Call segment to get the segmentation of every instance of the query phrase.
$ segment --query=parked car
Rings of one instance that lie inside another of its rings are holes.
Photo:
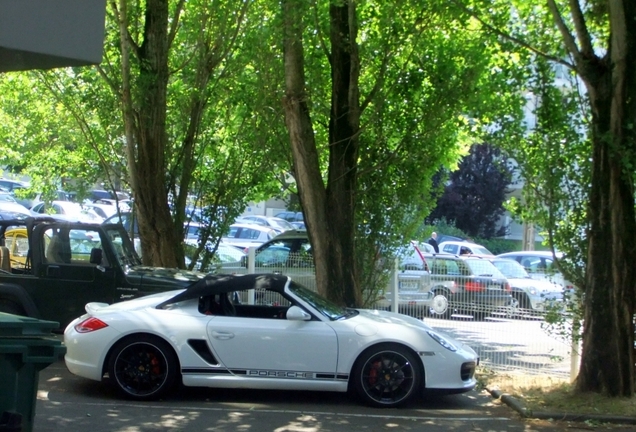
[[[7,216],[7,220],[12,215],[23,215],[24,217],[33,216],[33,212],[25,207],[21,204],[17,202],[13,195],[7,192],[0,192],[0,213]],[[5,218],[3,215],[3,219]]]
[[[572,291],[575,287],[573,283],[566,279],[563,274],[558,271],[554,262],[556,257],[549,251],[538,251],[520,251],[504,253],[496,256],[502,258],[508,258],[513,259],[521,264],[530,275],[532,277],[536,279],[543,279],[563,286],[566,292]],[[557,260],[563,258],[563,254],[557,251],[556,256]]]
[[[82,204],[83,208],[92,210],[92,211],[105,220],[117,213],[117,207],[110,204],[88,202]]]
[[[35,203],[35,193],[27,193],[25,194],[26,190],[30,187],[30,183],[17,180],[5,179],[0,179],[0,190],[7,192],[14,196],[15,200],[26,208],[31,208]]]
[[[276,236],[258,247],[255,252],[255,273],[279,273],[292,276],[296,281],[311,289],[315,289],[315,270],[312,250],[307,231],[303,230],[288,230]],[[247,272],[248,259],[246,255],[240,263],[229,263],[222,266],[223,272],[240,274]]]
[[[564,289],[561,285],[545,280],[541,280],[533,279],[519,262],[508,258],[494,258],[490,260],[506,277],[511,286],[513,299],[514,299],[513,308],[518,308],[518,313],[527,313],[544,312],[549,307],[557,306],[563,302],[564,294]]]
[[[123,199],[119,200],[102,198],[103,199],[97,199],[93,201],[87,200],[85,201],[91,202],[98,205],[104,206],[108,206],[112,207],[114,213],[118,207],[121,212],[131,212],[133,204],[130,199]]]
[[[444,252],[456,255],[468,255],[489,256],[493,256],[495,255],[485,247],[471,242],[463,241],[444,241],[439,244],[439,248],[440,252]]]
[[[102,222],[105,224],[119,224],[123,225],[126,231],[133,237],[139,237],[139,227],[137,218],[130,212],[122,212],[118,213],[115,213]],[[187,222],[184,227],[185,229],[185,234],[186,238],[198,238],[201,224],[194,222]]]
[[[400,278],[404,280],[406,275],[420,276],[418,280],[400,282],[400,299],[408,300],[408,295],[416,295],[422,299],[421,305],[429,304],[428,313],[432,318],[449,318],[454,314],[471,315],[479,321],[494,313],[510,315],[513,303],[511,286],[503,274],[489,260],[474,256],[459,256],[443,253],[424,253],[416,246],[410,254],[402,259],[400,267]],[[405,283],[409,283],[408,289]]]
[[[249,215],[237,218],[237,223],[245,223],[256,224],[268,227],[275,230],[279,234],[285,231],[290,230],[295,228],[291,223],[284,219],[277,217],[270,217],[258,215]]]
[[[257,247],[277,236],[277,232],[271,228],[260,225],[250,224],[236,223],[231,225],[227,233],[223,235],[222,239],[225,243],[242,248],[248,248],[253,246]]]
[[[193,267],[192,270],[208,273],[215,270],[217,266],[230,265],[240,265],[245,255],[245,252],[234,246],[220,242],[217,247],[208,265],[204,267],[200,256],[200,258]],[[186,238],[183,243],[193,248],[198,247],[198,239],[194,238]],[[188,248],[186,248],[186,265],[189,266],[192,260],[192,256],[188,252]]]
[[[127,200],[131,197],[126,193],[122,191],[118,191],[114,192],[109,190],[91,190],[89,194],[89,199],[94,202],[98,200],[105,199],[116,200],[114,199],[121,200]]]
[[[290,222],[300,222],[304,221],[304,217],[302,212],[298,212],[286,211],[284,212],[280,212],[274,215],[275,217],[284,219]]]
[[[7,248],[9,253],[11,268],[22,269],[26,267],[29,249],[28,236],[28,232],[26,228],[20,227],[15,227],[6,230],[4,236],[5,237],[4,244]]]
[[[295,222],[290,222],[290,223],[293,227],[293,229],[302,230],[306,230],[306,226],[304,221],[301,222],[297,221]]]
[[[71,374],[102,382],[106,373],[121,396],[138,400],[150,400],[165,396],[179,382],[186,386],[353,392],[368,405],[391,408],[405,404],[424,391],[457,393],[469,391],[477,385],[474,375],[479,358],[471,348],[433,329],[419,320],[388,312],[346,308],[337,305],[283,275],[209,275],[185,289],[154,295],[110,306],[103,303],[90,303],[86,305],[87,314],[70,323],[65,329],[66,365]],[[248,300],[252,295],[255,299],[266,298],[274,301],[256,303]]]
[[[432,317],[447,317],[454,313],[473,315],[474,319],[482,319],[495,312],[510,313],[510,309],[513,305],[511,286],[503,274],[489,260],[474,256],[450,256],[442,254],[436,254],[431,256],[424,255],[430,270],[432,279],[442,280],[446,279],[454,281],[455,285],[448,290],[442,288],[433,290],[433,299],[430,311]]]
[[[428,315],[433,300],[432,288],[437,282],[431,280],[430,273],[423,255],[435,253],[434,248],[426,242],[412,241],[395,251],[399,261],[398,274],[398,311],[404,314],[421,318]],[[374,307],[385,310],[389,310],[393,303],[393,293],[386,289],[374,303]],[[439,281],[440,285],[449,289],[453,281]]]
[[[84,209],[80,204],[67,201],[54,201],[49,204],[44,202],[39,203],[34,206],[31,211],[38,214],[43,214],[62,215],[70,220],[74,220],[91,223],[101,223],[105,220],[90,209]]]

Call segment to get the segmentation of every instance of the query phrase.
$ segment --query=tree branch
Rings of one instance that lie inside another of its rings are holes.
[[[581,46],[581,51],[584,56],[589,57],[595,56],[590,36],[580,5],[579,0],[569,0],[570,8],[577,35],[578,40]],[[554,0],[549,1],[554,2]]]
[[[133,39],[131,35],[128,30],[127,23],[122,21],[121,15],[115,0],[111,0],[110,4],[115,14],[116,20],[118,25],[120,29],[120,33],[125,35],[125,39],[126,39],[131,50],[139,60],[139,47]],[[122,4],[122,9],[126,5]]]
[[[168,51],[170,48],[174,40],[179,24],[179,20],[180,16],[185,0],[180,0],[176,6],[173,17],[172,21],[172,25],[170,29],[169,28],[169,33],[167,42],[168,46]]]
[[[320,28],[320,21],[318,17],[318,11],[316,2],[315,0],[311,2],[313,7],[312,7],[314,14],[314,21],[315,25],[320,46],[322,47],[324,53],[325,53],[329,63],[331,64],[332,60],[331,53],[327,44],[323,36],[323,33]]]
[[[572,55],[577,63],[581,57],[581,53],[579,50],[575,40],[563,19],[554,0],[547,0],[548,7],[561,34],[566,48]]]
[[[561,58],[551,55],[536,48],[521,39],[511,35],[493,26],[486,22],[474,12],[459,1],[452,0],[453,2],[481,24],[488,30],[499,36],[516,44],[548,60],[565,66],[575,71],[575,66]],[[548,0],[548,2],[553,2],[553,0]],[[573,45],[576,49],[576,44]]]

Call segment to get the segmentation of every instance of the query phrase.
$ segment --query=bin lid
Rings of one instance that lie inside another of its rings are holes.
[[[53,330],[59,328],[59,322],[41,320],[29,317],[22,316],[5,313],[0,312],[0,337],[11,337],[40,336],[49,335]]]

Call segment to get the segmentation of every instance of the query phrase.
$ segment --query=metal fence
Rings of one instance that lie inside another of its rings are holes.
[[[423,284],[421,277],[401,273],[396,266],[389,284],[372,308],[394,311],[419,318],[435,329],[443,332],[472,347],[480,357],[480,365],[494,372],[519,372],[531,375],[548,375],[552,377],[565,380],[574,378],[578,374],[579,348],[572,343],[568,334],[562,327],[556,329],[545,320],[545,311],[518,307],[488,307],[482,306],[462,307],[462,302],[457,303],[451,312],[442,316],[429,312],[435,296],[430,292],[420,292]],[[236,265],[224,266],[222,271],[234,273],[282,273],[311,289],[316,289],[314,269],[300,256],[298,262],[288,261],[287,267],[256,266],[253,248],[248,255],[247,266]],[[256,298],[249,301],[279,302],[285,300]],[[563,326],[567,327],[566,319]]]

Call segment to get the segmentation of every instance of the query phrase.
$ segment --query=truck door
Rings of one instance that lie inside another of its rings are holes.
[[[115,292],[115,269],[106,262],[105,253],[101,263],[90,263],[91,249],[103,247],[99,232],[80,224],[61,224],[48,226],[34,232],[41,246],[39,250],[41,264],[38,272],[36,292],[32,295],[44,319],[53,319],[63,326],[73,319],[83,314],[85,304],[89,302],[114,302]]]

